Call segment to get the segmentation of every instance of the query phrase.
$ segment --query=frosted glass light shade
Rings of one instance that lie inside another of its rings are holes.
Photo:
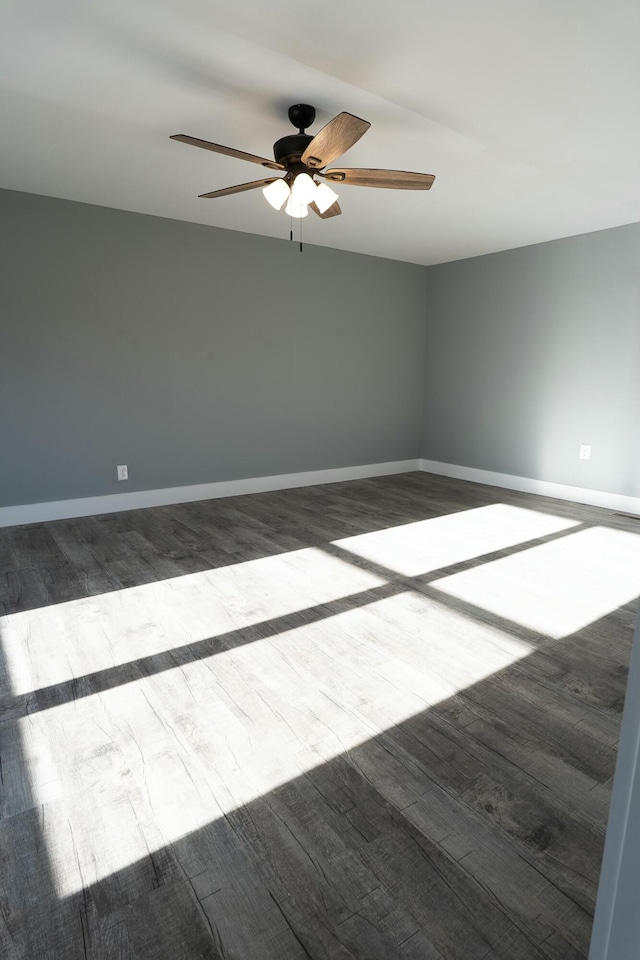
[[[296,204],[309,204],[315,200],[316,190],[316,185],[310,176],[305,173],[301,173],[295,178],[291,192],[292,198]]]
[[[338,199],[338,194],[333,191],[325,182],[317,185],[315,192],[314,201],[321,214],[327,211]]]
[[[263,188],[262,192],[269,203],[274,209],[279,210],[285,202],[290,196],[290,189],[284,178],[280,178]]]
[[[285,208],[285,213],[290,216],[296,218],[302,218],[308,215],[307,205],[304,203],[299,203],[291,196]]]

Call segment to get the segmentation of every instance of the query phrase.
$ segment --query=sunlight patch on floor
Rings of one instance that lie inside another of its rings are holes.
[[[500,503],[489,505],[334,541],[334,545],[404,576],[416,576],[542,537],[581,525],[576,521],[546,513]]]
[[[530,629],[557,639],[568,636],[640,596],[640,537],[632,533],[601,527],[594,527],[436,581],[432,584],[432,588],[482,608]]]
[[[218,635],[228,633],[367,590],[387,582],[380,577],[313,547],[272,556],[18,613],[1,618],[13,694],[19,694],[61,682]]]
[[[409,589],[333,615],[263,638],[257,633],[231,649],[138,679],[133,665],[139,658],[234,631],[379,587],[389,582],[348,561],[311,548],[4,617],[3,640],[14,695],[132,662],[131,677],[112,689],[37,711],[17,721],[14,776],[27,809],[41,804],[43,832],[56,889],[64,897],[102,880],[320,765],[423,712],[529,655],[533,647],[504,630],[433,599],[437,590],[551,637],[562,638],[640,594],[640,537],[603,527],[571,532],[576,522],[502,504],[335,542],[345,550],[406,575],[423,573],[522,543],[524,550],[433,581],[425,595]],[[529,540],[567,530],[567,537],[527,548]]]
[[[287,632],[29,716],[19,721],[34,803],[45,803],[42,826],[57,892],[65,897],[122,869],[230,811],[263,796],[301,774],[361,744],[529,654],[530,646],[493,627],[480,625],[424,597],[407,592]]]

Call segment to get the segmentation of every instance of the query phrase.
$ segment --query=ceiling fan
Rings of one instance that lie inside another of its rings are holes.
[[[412,190],[428,190],[435,179],[434,175],[402,171],[364,168],[325,168],[360,140],[371,124],[345,111],[330,120],[314,137],[304,131],[314,123],[316,113],[315,108],[307,104],[295,104],[288,109],[288,118],[299,132],[281,138],[273,145],[274,161],[252,154],[183,134],[173,135],[171,139],[222,154],[255,163],[273,171],[284,171],[284,176],[266,178],[205,193],[199,197],[212,199],[261,188],[268,202],[278,211],[286,203],[285,212],[292,217],[301,218],[307,215],[309,207],[324,220],[341,214],[337,193],[328,185],[341,183],[357,186]]]

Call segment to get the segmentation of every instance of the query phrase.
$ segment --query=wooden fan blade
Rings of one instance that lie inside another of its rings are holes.
[[[267,186],[279,178],[269,178],[237,185],[199,195],[199,198],[206,198],[208,199],[221,197],[243,192]]]
[[[342,213],[341,209],[337,201],[323,213],[321,213],[315,202],[309,203],[309,208],[321,218],[326,219],[339,215]]]
[[[402,171],[358,168],[333,168],[320,174],[330,181],[350,185],[383,188],[411,190],[429,190],[435,179],[435,175]]]
[[[323,167],[343,154],[360,139],[370,127],[370,123],[343,111],[325,125],[308,145],[301,157],[301,161],[310,167],[318,169]]]
[[[172,135],[170,139],[183,143],[209,150],[213,152],[259,164],[270,169],[279,170],[285,169],[283,165],[271,160],[264,158],[245,152],[186,135]]]

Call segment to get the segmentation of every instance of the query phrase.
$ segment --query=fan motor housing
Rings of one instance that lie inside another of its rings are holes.
[[[313,136],[298,133],[286,136],[280,139],[274,143],[273,149],[276,162],[282,163],[286,166],[290,163],[298,161],[306,149],[309,143],[313,140]]]

